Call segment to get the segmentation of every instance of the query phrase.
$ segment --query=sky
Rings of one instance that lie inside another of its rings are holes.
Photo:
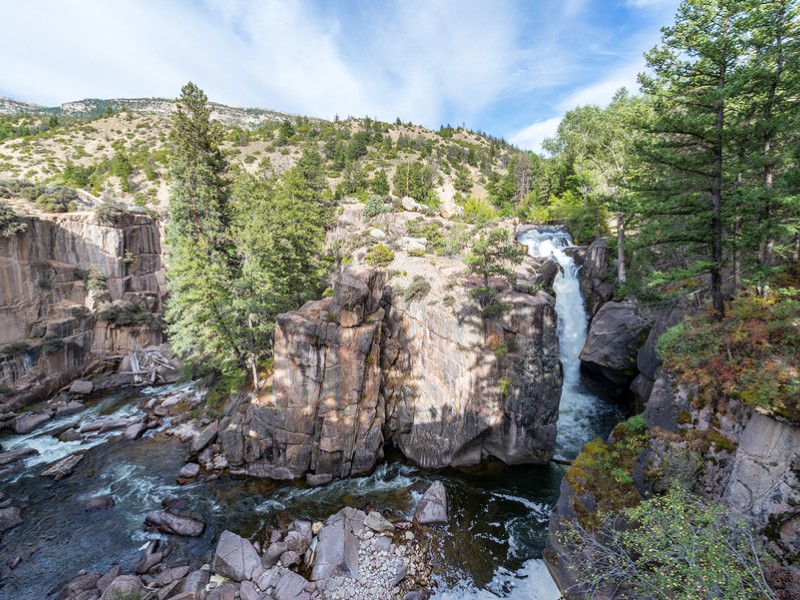
[[[636,75],[645,68],[643,53],[659,42],[660,27],[671,24],[679,0],[36,0],[0,0],[4,34],[0,38],[0,95],[49,106],[86,98],[177,97],[186,81],[194,81],[212,101],[238,106],[261,107],[327,119],[369,116],[387,122],[398,118],[434,129],[446,124],[461,125],[502,138],[524,149],[538,150],[541,139],[554,133],[566,110],[585,104],[606,104],[620,86],[637,92]]]

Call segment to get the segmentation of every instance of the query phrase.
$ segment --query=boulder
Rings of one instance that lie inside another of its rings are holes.
[[[118,565],[114,565],[104,574],[97,580],[96,586],[98,590],[102,593],[121,573],[121,567]]]
[[[651,322],[642,316],[637,306],[627,302],[607,302],[598,311],[592,320],[586,340],[580,355],[581,363],[589,372],[598,376],[610,385],[619,394],[626,389],[637,373],[636,360],[639,349],[645,342],[651,327]]]
[[[300,565],[301,561],[301,555],[294,551],[290,550],[281,555],[280,560],[280,566],[287,568],[296,567]]]
[[[82,572],[85,574],[79,575],[64,585],[61,591],[60,598],[70,598],[78,596],[80,593],[95,589],[99,580],[101,579],[100,573],[88,573]]]
[[[397,245],[399,249],[408,252],[425,252],[427,248],[428,242],[426,238],[402,237],[397,240]]]
[[[330,303],[329,309],[337,323],[344,327],[356,327],[363,324],[366,316],[371,314],[378,310],[386,278],[384,272],[366,268],[350,268],[341,273],[334,283],[334,294]]]
[[[44,412],[31,412],[15,417],[12,422],[12,428],[15,433],[19,435],[27,434],[43,425],[51,420],[51,414]]]
[[[325,474],[320,474],[308,473],[306,476],[306,483],[311,487],[317,487],[326,485],[330,483],[333,479],[333,475],[329,473]]]
[[[0,467],[8,465],[16,462],[28,457],[38,455],[39,451],[32,448],[20,448],[22,449],[11,450],[6,452],[0,453]]]
[[[213,443],[217,436],[219,427],[219,422],[215,420],[200,432],[198,434],[192,442],[191,450],[192,454],[198,454],[210,444]]]
[[[304,554],[311,542],[311,536],[297,531],[289,531],[283,540],[289,550],[293,551],[299,554]]]
[[[107,509],[115,505],[115,501],[111,495],[101,495],[89,499],[84,505],[84,510],[88,512]]]
[[[70,386],[69,391],[70,394],[79,395],[87,395],[92,393],[94,386],[91,381],[81,380],[74,380]]]
[[[46,476],[53,477],[55,481],[59,481],[64,478],[70,476],[79,463],[84,459],[84,453],[75,453],[60,460],[53,465],[41,472],[39,476]]]
[[[259,591],[258,591],[253,583],[249,581],[244,581],[241,585],[239,590],[239,594],[240,600],[261,600],[261,595]]]
[[[288,569],[280,569],[279,576],[275,584],[275,590],[273,595],[275,600],[310,600],[311,596],[306,590],[306,586],[308,585],[308,581],[300,575]]]
[[[442,482],[436,480],[426,491],[418,502],[414,518],[414,522],[427,525],[436,524],[446,524],[448,520],[447,503],[446,491]]]
[[[100,598],[102,600],[116,600],[117,598],[129,596],[133,597],[140,596],[144,593],[145,589],[139,578],[133,575],[120,575],[113,580],[103,592]]]
[[[55,406],[55,417],[57,418],[61,417],[68,416],[75,414],[85,409],[85,405],[80,402],[76,401],[72,401],[64,403]]]
[[[127,426],[123,435],[124,439],[129,440],[135,440],[139,438],[147,428],[146,423],[139,421]]]
[[[186,463],[180,470],[178,476],[179,479],[191,479],[195,478],[199,475],[200,469],[200,465],[196,463]]]
[[[340,576],[354,579],[358,579],[359,567],[358,563],[360,542],[359,536],[364,528],[364,521],[367,515],[362,511],[348,507],[329,517],[324,527],[320,530],[316,550],[316,557],[310,579],[314,581]]]
[[[284,542],[277,541],[272,543],[265,551],[261,559],[261,564],[263,568],[268,569],[276,565],[284,553],[288,551],[288,545]]]
[[[261,561],[253,545],[247,540],[231,532],[226,530],[221,535],[218,541],[212,565],[212,571],[238,582],[250,579],[257,568],[261,566]]]
[[[376,511],[372,511],[366,515],[364,523],[365,526],[373,531],[380,533],[394,530],[394,525],[386,519],[379,513]]]
[[[441,203],[439,208],[439,212],[440,216],[446,219],[451,219],[455,217],[463,214],[463,208],[457,204],[452,200],[448,199]]]
[[[164,510],[157,510],[148,514],[145,519],[145,524],[155,528],[163,533],[172,534],[190,537],[196,537],[201,535],[205,528],[205,523],[191,517],[177,515],[171,512]]]
[[[193,598],[200,598],[210,580],[210,574],[208,570],[199,569],[191,572],[187,577],[181,589],[181,594],[194,594]]]
[[[17,526],[23,522],[19,508],[12,506],[8,506],[8,507],[0,509],[0,533]]]
[[[423,209],[422,205],[420,204],[414,199],[408,196],[406,196],[401,199],[401,205],[403,209],[408,212],[421,212]]]

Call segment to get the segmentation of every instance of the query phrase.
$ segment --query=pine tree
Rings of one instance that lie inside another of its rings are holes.
[[[473,245],[470,255],[465,259],[470,273],[477,275],[480,279],[480,285],[470,291],[470,296],[478,301],[483,311],[484,316],[492,316],[501,308],[494,301],[500,289],[493,280],[500,279],[508,284],[513,284],[516,278],[515,274],[510,265],[521,263],[525,255],[524,250],[517,244],[510,240],[508,231],[499,227],[489,231],[488,234],[481,234]]]
[[[227,167],[219,149],[221,138],[220,130],[211,120],[206,95],[194,84],[190,83],[183,87],[172,119],[171,140],[171,189],[167,233],[168,253],[167,270],[169,297],[166,314],[169,325],[168,331],[173,348],[190,363],[231,376],[241,369],[244,359],[237,342],[237,331],[242,328],[232,304],[233,282],[237,277],[237,268],[233,255],[229,227],[229,187],[226,177]]]
[[[732,122],[736,76],[743,50],[740,24],[743,2],[734,0],[685,0],[679,7],[674,25],[663,28],[662,43],[645,55],[650,72],[640,76],[641,87],[653,104],[655,117],[651,131],[652,143],[643,151],[654,167],[650,176],[661,184],[657,197],[649,206],[650,218],[658,224],[660,236],[655,242],[681,244],[696,254],[689,273],[710,272],[710,290],[713,308],[719,318],[724,314],[722,283],[723,253],[723,221],[726,199],[730,189],[731,148],[738,133]]]

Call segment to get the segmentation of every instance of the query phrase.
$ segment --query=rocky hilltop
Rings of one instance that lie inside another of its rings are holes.
[[[97,117],[109,112],[132,111],[143,114],[168,115],[175,110],[175,100],[165,98],[87,99],[68,102],[54,107],[47,107],[0,96],[0,114],[14,115],[22,113],[34,115],[62,116],[84,119]],[[250,108],[234,107],[217,103],[210,103],[212,118],[226,125],[248,128],[255,128],[269,121],[295,119],[296,115],[265,108]]]

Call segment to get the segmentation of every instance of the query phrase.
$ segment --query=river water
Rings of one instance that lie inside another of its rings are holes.
[[[52,436],[70,422],[137,415],[154,394],[170,393],[175,388],[150,388],[105,395],[88,400],[84,413],[52,421],[32,434],[2,438],[3,450],[32,447],[41,453],[27,460],[23,472],[0,483],[0,489],[22,509],[23,524],[4,533],[0,545],[0,599],[41,600],[57,590],[81,568],[102,572],[119,562],[125,571],[135,568],[142,546],[152,539],[167,537],[143,530],[144,517],[167,496],[183,497],[208,525],[200,538],[178,540],[175,553],[210,561],[216,537],[226,528],[254,539],[262,529],[276,525],[278,516],[322,520],[345,505],[386,507],[410,517],[421,492],[434,480],[443,480],[449,495],[450,523],[432,549],[433,559],[440,567],[438,600],[506,598],[552,600],[559,595],[541,559],[550,513],[556,501],[564,468],[558,465],[509,467],[493,461],[471,471],[420,471],[396,456],[377,469],[370,477],[339,481],[321,489],[224,476],[213,482],[178,486],[176,476],[188,454],[188,447],[164,432],[170,423],[136,441],[122,440],[119,432],[90,436],[79,442],[61,442]],[[520,239],[535,256],[547,256],[558,262],[562,270],[555,283],[564,380],[556,455],[572,459],[587,440],[606,435],[618,417],[615,407],[601,400],[581,375],[577,357],[586,335],[586,317],[575,267],[563,249],[570,244],[569,236],[555,228],[524,233]],[[87,454],[71,476],[59,482],[37,476],[47,465],[79,449]],[[117,503],[111,509],[88,513],[82,509],[87,499],[110,493]],[[23,560],[13,572],[7,564],[18,555]]]

